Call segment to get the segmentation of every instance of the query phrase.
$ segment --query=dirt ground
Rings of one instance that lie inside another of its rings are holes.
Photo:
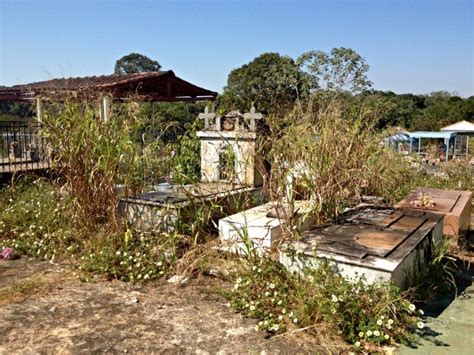
[[[208,277],[204,280],[194,280],[184,287],[166,284],[135,285],[127,283],[102,281],[94,283],[81,282],[67,267],[24,257],[18,260],[8,261],[0,260],[0,353],[75,353],[79,352],[96,353],[100,352],[127,353],[147,352],[174,353],[285,353],[317,351],[317,348],[304,347],[293,339],[283,337],[271,338],[264,332],[254,331],[256,322],[241,316],[228,307],[226,300],[215,291],[216,287],[222,287],[219,280]]]

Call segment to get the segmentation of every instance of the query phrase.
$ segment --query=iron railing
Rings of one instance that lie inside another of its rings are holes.
[[[41,124],[37,122],[15,122],[0,122],[0,173],[14,173],[18,172],[42,169],[46,169],[50,167],[50,156],[47,144],[45,139],[41,133]]]

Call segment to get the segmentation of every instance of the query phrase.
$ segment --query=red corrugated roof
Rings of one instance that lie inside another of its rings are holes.
[[[118,74],[97,76],[55,79],[27,84],[0,88],[0,100],[29,100],[36,97],[55,98],[64,98],[70,96],[98,97],[105,95],[109,95],[116,99],[125,99],[130,97],[150,101],[178,101],[198,99],[214,99],[218,93],[197,86],[178,77],[171,71],[166,71],[137,73],[120,75]]]

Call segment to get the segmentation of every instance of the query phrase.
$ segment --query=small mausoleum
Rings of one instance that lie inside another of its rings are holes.
[[[263,182],[260,172],[256,167],[256,142],[257,136],[256,131],[257,123],[263,116],[255,111],[253,105],[249,113],[242,114],[237,111],[233,111],[223,116],[219,116],[214,113],[211,113],[206,109],[205,113],[200,114],[198,117],[204,120],[204,129],[196,133],[201,143],[201,179],[202,183],[218,182],[231,183],[248,186],[261,186]]]
[[[196,133],[201,143],[201,182],[197,184],[181,185],[163,184],[156,187],[153,191],[149,191],[142,194],[122,198],[121,203],[122,209],[126,211],[129,221],[143,230],[156,230],[171,231],[184,215],[188,207],[192,207],[198,204],[213,202],[232,209],[234,198],[258,194],[261,189],[262,177],[256,164],[257,122],[263,116],[252,107],[249,113],[242,114],[237,111],[233,111],[224,116],[220,116],[206,108],[204,113],[199,114],[199,118],[204,121],[204,128]]]

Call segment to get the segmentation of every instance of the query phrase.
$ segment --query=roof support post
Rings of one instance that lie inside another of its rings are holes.
[[[110,97],[108,96],[104,96],[102,99],[101,108],[101,112],[100,110],[101,115],[101,119],[104,121],[108,121],[109,117],[110,117],[111,101]]]
[[[43,107],[43,103],[41,98],[37,97],[36,100],[36,118],[38,122],[40,122],[42,121]]]
[[[469,143],[470,135],[466,135],[466,158],[468,158],[469,154]]]
[[[448,159],[449,153],[449,148],[451,140],[450,138],[446,139],[445,138],[446,154],[445,160],[447,163]]]

